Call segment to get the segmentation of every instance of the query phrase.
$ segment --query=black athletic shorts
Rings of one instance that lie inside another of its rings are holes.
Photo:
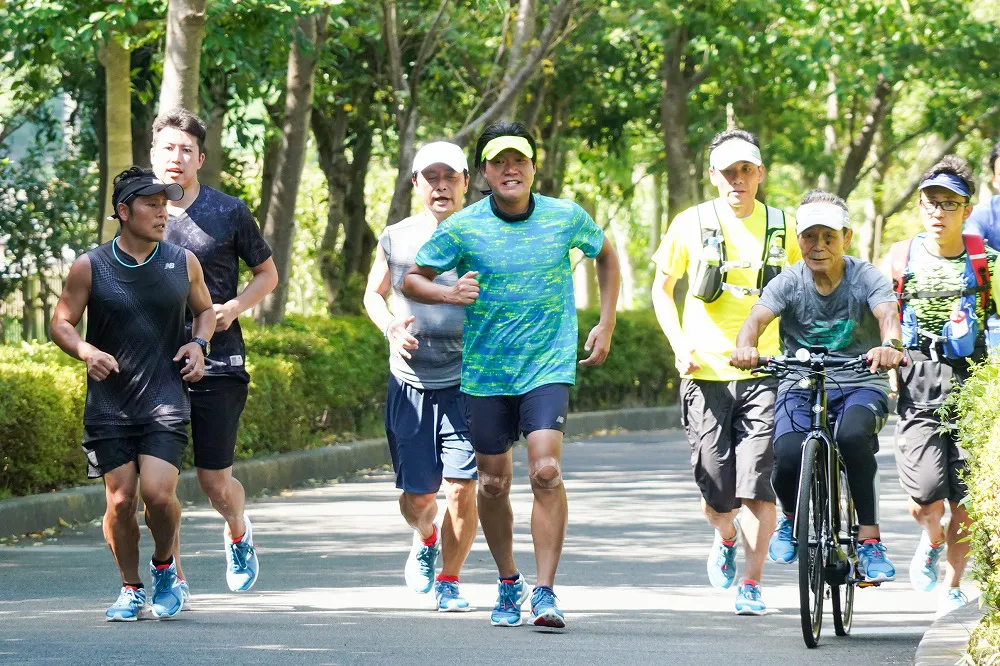
[[[88,478],[100,478],[105,474],[123,465],[130,463],[138,463],[138,456],[143,455],[151,456],[170,463],[180,470],[184,451],[188,440],[186,422],[178,421],[170,421],[128,426],[98,425],[84,425],[83,449],[87,457],[88,465]]]
[[[500,455],[509,451],[522,433],[526,436],[532,432],[545,429],[564,431],[567,416],[570,384],[546,384],[533,389],[526,394],[515,396],[476,396],[466,395],[467,414],[472,445],[476,452],[489,455]]]
[[[240,417],[245,407],[248,394],[248,383],[246,378],[238,376],[210,375],[190,385],[191,425],[195,467],[202,469],[218,470],[230,468],[233,464]]]

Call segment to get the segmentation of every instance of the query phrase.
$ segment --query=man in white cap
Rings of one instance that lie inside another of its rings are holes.
[[[801,349],[819,345],[836,355],[854,357],[865,354],[871,363],[867,374],[853,369],[829,369],[827,404],[837,447],[843,457],[859,522],[858,557],[860,570],[866,581],[877,583],[893,580],[896,570],[887,557],[878,526],[877,437],[888,416],[888,378],[878,371],[896,368],[903,359],[899,316],[894,292],[888,279],[875,266],[845,254],[852,238],[847,205],[842,199],[819,189],[806,194],[796,212],[798,244],[804,258],[769,282],[741,328],[731,360],[733,366],[749,371],[756,367],[759,357],[757,346],[762,334],[777,317],[781,317],[780,335],[783,354],[791,356]],[[769,545],[771,560],[791,564],[798,555],[792,537],[803,443],[811,425],[810,393],[796,386],[799,376],[781,378],[774,413],[774,468],[771,481],[784,513]]]
[[[469,603],[459,594],[459,574],[474,541],[478,525],[476,501],[476,461],[468,430],[465,400],[459,389],[461,379],[464,307],[452,305],[433,307],[408,300],[400,290],[404,275],[413,264],[418,251],[443,221],[462,208],[469,181],[468,163],[461,147],[441,141],[423,145],[414,158],[411,180],[423,204],[422,212],[387,227],[380,237],[364,296],[366,314],[388,339],[390,350],[390,374],[385,417],[385,426],[395,473],[401,514],[414,531],[412,548],[404,570],[407,586],[420,594],[434,589],[438,611],[469,611]],[[435,522],[438,514],[437,494],[443,482],[449,503],[439,529]],[[454,269],[437,277],[435,282],[449,287],[458,281]],[[443,561],[441,573],[436,576],[436,560],[441,553]],[[392,313],[385,302],[391,290],[393,299]]]
[[[716,533],[706,566],[711,585],[726,590],[736,579],[736,545],[742,525],[746,566],[736,597],[736,613],[758,615],[765,613],[760,581],[769,535],[775,522],[775,495],[771,486],[773,411],[777,382],[772,377],[756,377],[729,364],[739,330],[766,283],[786,266],[800,259],[793,223],[781,211],[758,202],[755,197],[765,175],[758,139],[748,131],[736,129],[719,133],[711,143],[709,175],[719,197],[677,214],[653,257],[657,270],[652,291],[653,307],[674,354],[676,366],[682,377],[680,389],[682,417],[691,447],[692,468],[702,496],[702,509]],[[675,284],[687,273],[690,282],[681,322],[674,299]],[[760,345],[763,354],[778,354],[778,330],[772,329],[763,334]],[[736,519],[742,505],[746,507],[741,523]]]

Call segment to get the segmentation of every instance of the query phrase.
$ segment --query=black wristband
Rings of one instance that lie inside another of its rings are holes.
[[[203,356],[207,357],[209,352],[209,342],[203,338],[195,337],[191,341],[200,345],[203,352]]]

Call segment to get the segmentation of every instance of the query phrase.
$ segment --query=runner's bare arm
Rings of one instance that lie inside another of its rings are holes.
[[[438,274],[433,268],[415,265],[405,274],[402,288],[403,294],[409,299],[418,303],[433,304],[446,304],[466,306],[476,301],[479,295],[478,271],[469,271],[464,275],[451,287],[432,282]]]
[[[384,335],[390,344],[390,352],[405,359],[413,358],[408,350],[417,349],[419,345],[418,341],[406,328],[416,320],[412,315],[402,320],[397,320],[388,309],[386,299],[391,287],[391,276],[386,255],[381,245],[377,245],[375,257],[369,276],[363,299],[363,303],[368,316]]]
[[[580,361],[581,365],[590,366],[602,363],[607,357],[610,350],[612,336],[616,323],[616,309],[618,296],[620,289],[620,264],[616,253],[609,239],[605,236],[602,248],[595,260],[600,296],[601,310],[599,323],[589,333],[584,349],[591,352],[589,357]]]
[[[86,308],[91,292],[91,269],[90,260],[87,255],[81,255],[72,264],[62,293],[56,305],[50,327],[50,338],[67,354],[86,363],[89,377],[97,382],[106,378],[113,372],[118,372],[119,368],[115,358],[84,341],[75,327],[78,325]]]
[[[892,340],[899,340],[902,336],[899,313],[898,304],[894,302],[886,302],[876,306],[872,311],[879,323],[880,335],[883,343]],[[903,359],[903,353],[891,347],[880,346],[874,348],[868,352],[867,356],[870,363],[869,368],[872,373],[884,370],[897,368]]]
[[[192,252],[185,250],[189,281],[188,305],[194,315],[192,327],[192,338],[211,340],[216,328],[216,316],[200,263]],[[182,377],[185,381],[193,382],[202,379],[205,361],[201,345],[192,341],[181,346],[174,357],[174,361],[186,359],[185,364],[181,371]]]
[[[224,304],[216,304],[212,306],[216,315],[216,330],[222,331],[228,329],[241,313],[246,311],[255,306],[278,285],[278,274],[274,259],[270,257],[260,264],[251,268],[253,276],[242,293]]]
[[[682,375],[688,375],[702,367],[694,359],[694,345],[683,332],[678,312],[674,299],[674,291],[677,279],[657,269],[654,279],[651,295],[651,299],[658,322],[666,337],[675,357],[675,366]]]
[[[757,345],[761,335],[776,317],[775,313],[763,305],[755,304],[751,309],[750,313],[737,335],[736,346],[731,355],[730,363],[735,367],[747,370],[755,368],[759,359],[759,353],[757,349]]]

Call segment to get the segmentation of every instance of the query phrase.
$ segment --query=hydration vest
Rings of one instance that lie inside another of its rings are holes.
[[[989,267],[983,237],[973,234],[962,234],[966,255],[966,263],[963,275],[965,285],[976,285],[959,290],[929,291],[905,291],[905,285],[909,264],[915,245],[913,241],[918,239],[922,242],[926,234],[919,234],[915,238],[894,243],[890,249],[890,261],[893,286],[899,302],[903,346],[915,348],[920,346],[919,336],[924,335],[933,341],[947,337],[920,328],[914,308],[908,303],[915,300],[960,298],[958,307],[970,315],[969,326],[979,326],[976,320],[976,304],[981,305],[985,314],[989,315],[991,308]]]
[[[715,200],[701,203],[696,207],[702,243],[702,252],[694,277],[690,285],[692,295],[705,302],[711,303],[718,299],[727,290],[739,299],[749,295],[759,296],[768,282],[779,274],[787,264],[785,213],[781,210],[766,205],[766,228],[762,256],[759,261],[728,261],[725,240]],[[729,284],[726,278],[729,270],[758,268],[756,288],[748,288]]]

